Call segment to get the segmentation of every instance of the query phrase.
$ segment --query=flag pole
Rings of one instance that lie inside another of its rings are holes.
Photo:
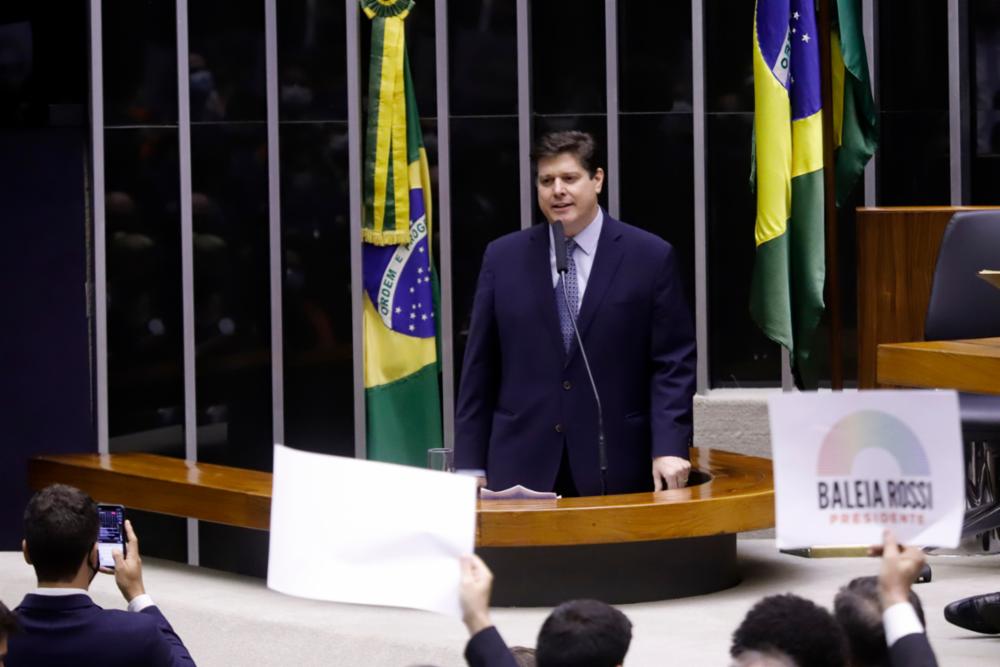
[[[825,298],[829,316],[829,353],[831,388],[836,391],[843,390],[843,368],[841,302],[839,271],[838,232],[836,203],[833,134],[833,99],[831,53],[831,0],[819,0],[818,16],[822,113],[824,183],[825,256]]]

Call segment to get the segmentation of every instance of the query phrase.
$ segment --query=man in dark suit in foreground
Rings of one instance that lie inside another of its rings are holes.
[[[621,667],[631,642],[631,623],[623,613],[611,606],[596,600],[573,600],[557,606],[544,622],[538,636],[535,656],[537,667],[570,667],[582,665],[593,667]],[[470,667],[517,667],[515,659],[494,626],[489,614],[489,605],[493,576],[486,564],[476,555],[464,557],[461,564],[460,602],[464,621],[471,636],[465,651],[466,660]]]
[[[17,624],[14,614],[0,601],[0,667],[3,667],[7,652],[8,637],[14,633],[17,629]]]
[[[152,667],[194,666],[193,661],[180,639],[144,589],[137,537],[129,521],[125,522],[127,541],[125,554],[115,551],[115,580],[129,607],[129,611],[105,610],[94,604],[87,593],[91,581],[99,571],[97,506],[91,498],[77,489],[63,485],[53,485],[35,494],[25,510],[25,537],[22,546],[26,562],[35,568],[39,589],[25,597],[15,610],[20,628],[9,640],[7,667],[38,665],[56,667],[86,664],[114,667],[140,664]]]
[[[687,482],[695,360],[693,328],[673,248],[659,237],[609,217],[597,204],[605,173],[595,163],[593,138],[583,132],[556,132],[543,137],[534,151],[539,206],[548,222],[561,221],[566,235],[567,272],[558,274],[551,224],[538,225],[494,240],[485,251],[475,298],[457,402],[455,463],[458,470],[485,473],[489,487],[499,490],[516,484],[566,495],[596,495],[602,492],[595,400],[572,325],[575,318],[602,402],[607,446],[607,493],[621,493],[681,487]]]
[[[875,614],[882,626],[878,640],[888,647],[879,654],[871,647],[876,631],[852,621],[842,625],[826,610],[810,601],[794,595],[778,595],[767,597],[755,604],[734,633],[730,653],[733,658],[732,667],[839,667],[846,664],[856,667],[871,665],[891,665],[895,667],[937,667],[936,659],[925,634],[923,624],[911,600],[911,587],[919,576],[925,562],[924,554],[918,547],[899,547],[891,532],[886,529],[882,547],[875,549],[873,555],[882,552],[881,568],[877,581],[877,609]],[[865,652],[854,650],[862,646],[869,647]]]
[[[922,622],[910,600],[912,586],[919,576],[927,559],[921,549],[911,546],[900,547],[891,531],[885,530],[884,535],[881,568],[878,580],[879,596],[886,641],[889,647],[890,664],[896,667],[937,667],[937,661],[929,642]]]

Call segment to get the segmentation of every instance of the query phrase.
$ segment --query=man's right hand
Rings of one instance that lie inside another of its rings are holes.
[[[118,587],[127,602],[131,602],[134,598],[145,593],[142,575],[141,561],[138,544],[138,540],[130,521],[126,520],[124,524],[127,540],[126,547],[127,555],[123,556],[121,550],[114,550],[112,554],[115,562],[114,576]]]
[[[879,593],[884,610],[895,604],[902,602],[909,602],[909,595],[912,585],[918,577],[926,561],[925,555],[919,548],[911,546],[900,547],[891,531],[884,530],[881,568],[879,576]]]
[[[464,622],[471,636],[493,625],[489,615],[489,606],[493,577],[492,573],[484,562],[474,554],[462,556],[459,598]]]

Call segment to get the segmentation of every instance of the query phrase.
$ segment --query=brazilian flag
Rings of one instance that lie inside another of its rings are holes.
[[[757,190],[757,209],[755,230],[756,256],[751,284],[750,309],[752,317],[767,336],[789,350],[797,385],[805,388],[816,383],[812,345],[824,306],[823,289],[825,275],[823,154],[818,32],[813,0],[758,0],[755,13],[753,52],[755,104],[754,130]]]
[[[813,0],[757,0],[755,15],[753,53],[755,103],[754,146],[757,207],[755,230],[756,256],[751,285],[750,309],[752,317],[766,335],[789,350],[797,387],[815,388],[818,376],[814,351],[815,335],[824,307],[823,294],[825,265],[823,154],[818,31]],[[839,19],[831,36],[836,197],[838,206],[844,203],[877,146],[877,128],[857,0],[836,0]]]
[[[429,168],[421,133],[405,45],[404,21],[413,6],[413,0],[361,0],[362,9],[372,21],[372,42],[364,170],[363,250],[364,314],[364,368],[366,395],[367,451],[370,459],[421,466],[426,465],[426,449],[441,446],[442,434],[437,342],[438,320],[438,283],[431,256],[431,210]]]

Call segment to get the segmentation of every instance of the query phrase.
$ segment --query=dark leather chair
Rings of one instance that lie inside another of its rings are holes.
[[[1000,336],[1000,291],[976,275],[979,270],[1000,268],[1000,211],[972,211],[956,213],[946,227],[938,255],[925,325],[925,340],[982,338]],[[966,455],[968,508],[963,532],[966,536],[978,535],[985,550],[995,549],[1000,525],[1000,479],[997,472],[1000,459],[1000,395],[971,394],[962,392],[958,395]]]

